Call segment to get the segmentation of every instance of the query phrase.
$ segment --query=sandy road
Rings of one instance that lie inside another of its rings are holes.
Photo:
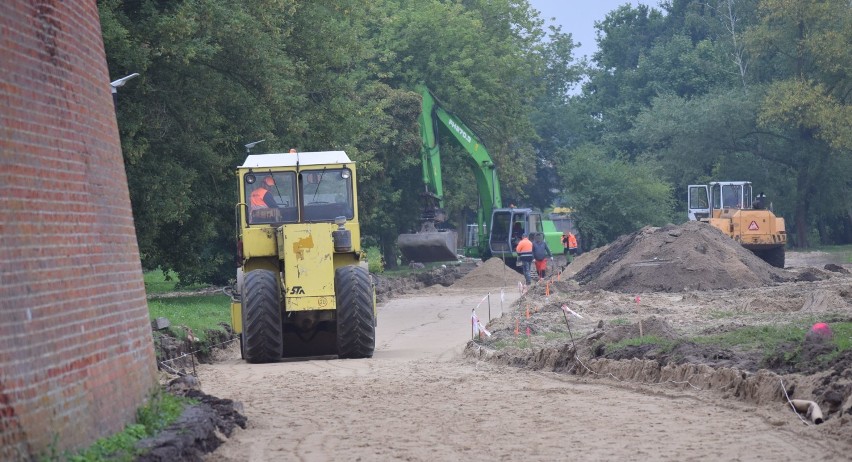
[[[460,354],[470,334],[470,312],[487,291],[463,293],[445,289],[390,301],[380,308],[376,355],[370,360],[305,360],[253,366],[234,358],[198,369],[204,392],[242,402],[249,427],[237,433],[206,459],[210,461],[243,461],[296,460],[300,461],[401,460],[419,461],[500,460],[849,460],[847,455],[821,445],[817,427],[807,427],[783,407],[759,408],[720,398],[712,391],[681,390],[667,385],[643,386],[492,366],[463,359]],[[499,295],[492,296],[492,317],[500,315]],[[488,316],[485,302],[476,310],[481,319]],[[506,304],[518,296],[508,290]]]

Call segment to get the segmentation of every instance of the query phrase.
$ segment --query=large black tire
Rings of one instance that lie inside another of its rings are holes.
[[[243,355],[245,360],[250,363],[265,363],[278,361],[282,357],[283,347],[283,328],[277,274],[267,270],[254,270],[247,273],[245,277],[245,289],[242,295],[243,305],[242,313],[243,327]]]
[[[375,345],[375,317],[373,307],[373,289],[368,270],[356,265],[349,265],[336,269],[334,282],[336,295],[337,341],[338,357],[343,359],[348,358],[368,358],[373,356]]]
[[[783,269],[785,266],[785,247],[781,246],[766,250],[760,255],[762,259],[772,266]]]

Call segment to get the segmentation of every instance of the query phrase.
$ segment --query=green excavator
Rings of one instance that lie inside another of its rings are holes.
[[[419,232],[399,235],[397,242],[398,246],[405,259],[416,262],[429,262],[450,261],[459,259],[458,233],[450,229],[440,229],[448,218],[443,208],[444,194],[441,173],[441,163],[439,139],[441,133],[446,133],[470,154],[466,158],[476,181],[478,193],[478,202],[476,222],[465,227],[466,234],[460,255],[485,259],[496,256],[505,260],[507,264],[514,265],[517,256],[514,250],[521,234],[543,233],[550,248],[557,253],[561,248],[561,233],[551,221],[543,219],[542,214],[529,208],[503,207],[496,167],[483,142],[457,117],[444,108],[425,85],[417,85],[416,90],[422,95],[422,109],[419,119],[422,142],[421,151],[424,207],[421,216],[421,228]]]

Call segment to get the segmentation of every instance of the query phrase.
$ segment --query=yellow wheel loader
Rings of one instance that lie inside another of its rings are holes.
[[[688,215],[690,220],[705,222],[719,229],[756,255],[774,267],[783,268],[785,264],[785,249],[787,237],[784,219],[774,214],[763,193],[758,194],[753,200],[751,181],[727,181],[723,182],[712,182],[708,185],[688,185]]]
[[[343,151],[295,152],[249,155],[237,171],[239,183],[239,200],[235,208],[238,268],[231,306],[232,325],[239,335],[242,357],[250,363],[266,363],[289,357],[336,355],[340,358],[368,358],[374,353],[376,318],[375,289],[360,247],[355,163]]]

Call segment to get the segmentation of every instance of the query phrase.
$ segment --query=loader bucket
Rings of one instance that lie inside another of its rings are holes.
[[[401,252],[406,259],[413,262],[428,262],[451,261],[458,259],[457,250],[457,233],[454,231],[436,231],[434,232],[423,232],[411,234],[403,234],[398,237],[397,244]]]

